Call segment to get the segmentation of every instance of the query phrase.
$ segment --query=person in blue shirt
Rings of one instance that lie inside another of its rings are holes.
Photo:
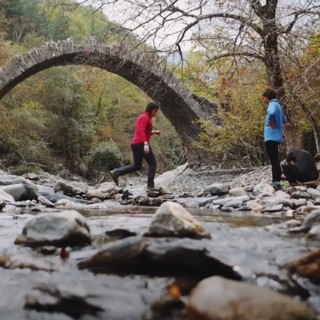
[[[265,148],[272,167],[272,186],[277,190],[281,190],[281,185],[280,183],[282,172],[279,159],[279,146],[282,142],[284,137],[284,125],[286,120],[281,106],[278,100],[277,100],[275,91],[271,89],[266,89],[263,94],[263,98],[264,102],[268,104],[265,120],[264,129],[264,138]]]

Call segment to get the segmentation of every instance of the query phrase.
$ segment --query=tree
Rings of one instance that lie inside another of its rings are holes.
[[[314,30],[319,30],[320,22],[320,6],[317,1],[297,0],[292,1],[276,0],[261,1],[257,0],[215,0],[188,1],[184,0],[118,0],[108,1],[100,0],[99,8],[109,9],[111,4],[115,7],[127,4],[128,11],[116,18],[128,29],[128,33],[135,33],[140,35],[142,41],[150,41],[157,50],[168,54],[179,53],[184,61],[185,44],[191,44],[199,50],[205,51],[208,63],[219,59],[232,58],[235,66],[240,66],[244,61],[257,62],[264,65],[269,85],[276,90],[285,108],[288,120],[286,139],[288,148],[301,146],[300,136],[298,132],[295,118],[295,108],[287,104],[288,80],[284,75],[284,70],[288,69],[287,63],[291,61],[292,56],[297,56],[301,54],[308,43],[308,38]]]
[[[84,157],[85,157],[90,149],[94,134],[94,119],[90,104],[86,96],[81,83],[74,75],[71,68],[57,68],[48,71],[43,88],[42,102],[43,108],[50,112],[47,121],[47,126],[48,134],[47,141],[51,141],[51,148],[66,159],[66,167],[70,170],[80,172]]]

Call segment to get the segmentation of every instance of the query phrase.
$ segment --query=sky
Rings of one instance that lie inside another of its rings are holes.
[[[147,16],[139,17],[133,21],[134,20],[130,19],[131,15],[136,13],[129,7],[128,7],[125,0],[117,0],[116,4],[112,5],[110,4],[102,8],[104,12],[110,21],[113,21],[123,26],[131,29],[135,29],[138,23],[142,23],[143,22],[151,17],[151,15]],[[178,21],[174,21],[165,28],[163,28],[158,32],[157,37],[149,38],[146,40],[149,45],[153,45],[159,49],[163,49],[174,44],[177,38],[179,31],[184,27],[183,23]],[[142,37],[149,33],[152,27],[156,27],[160,20],[150,20],[148,26],[141,27],[134,32],[138,37]],[[192,45],[190,42],[182,43],[182,49],[186,50],[190,49]],[[102,0],[98,2],[94,0],[94,6],[100,7],[100,3],[105,1]],[[186,0],[178,0],[182,3],[182,7],[184,7],[183,2]],[[149,0],[143,0],[147,2]]]

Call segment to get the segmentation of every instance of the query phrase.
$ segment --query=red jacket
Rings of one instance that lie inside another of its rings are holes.
[[[149,143],[152,132],[153,124],[152,126],[151,118],[150,114],[147,112],[143,112],[136,120],[135,125],[135,129],[134,136],[131,141],[131,144],[138,144],[143,143],[147,141]]]

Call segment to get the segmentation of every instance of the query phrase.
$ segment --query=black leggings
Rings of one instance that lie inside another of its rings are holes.
[[[270,161],[272,168],[272,180],[273,182],[277,181],[280,182],[282,173],[281,167],[279,161],[279,155],[278,151],[279,143],[275,141],[266,141],[265,144],[266,151]]]
[[[121,176],[141,169],[143,159],[145,159],[149,167],[148,173],[148,177],[147,186],[150,187],[154,187],[154,180],[156,172],[157,163],[151,147],[149,144],[150,150],[151,151],[147,154],[144,153],[144,145],[143,143],[141,144],[132,144],[131,147],[133,154],[134,164],[119,168],[115,170],[116,174],[119,176]]]

